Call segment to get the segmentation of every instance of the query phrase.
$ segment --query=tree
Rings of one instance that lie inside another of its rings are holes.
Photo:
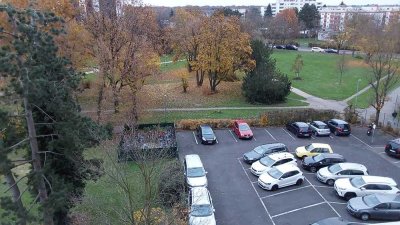
[[[240,13],[238,10],[233,10],[229,8],[224,7],[222,10],[217,10],[215,13],[217,14],[222,12],[224,16],[235,16],[239,18],[244,14]]]
[[[209,81],[211,91],[216,93],[216,88],[222,80],[227,80],[235,76],[234,72],[240,69],[246,71],[254,67],[254,61],[250,59],[251,51],[251,47],[249,41],[249,36],[245,33],[241,32],[239,22],[237,17],[226,17],[221,13],[217,13],[205,19],[201,28],[199,39],[199,48],[198,61],[191,63],[195,69],[206,71]]]
[[[188,86],[189,88],[188,76],[189,76],[187,71],[185,71],[179,70],[181,71],[177,71],[177,76],[181,79],[183,91],[185,94],[187,91]]]
[[[304,63],[301,55],[299,54],[298,53],[295,59],[294,64],[292,66],[291,71],[294,71],[296,75],[296,78],[294,79],[301,80],[300,73],[304,65]]]
[[[97,143],[102,132],[99,126],[87,118],[81,117],[78,106],[73,95],[83,74],[76,73],[66,59],[57,56],[57,47],[54,40],[56,36],[62,33],[63,25],[62,20],[51,13],[45,13],[31,9],[21,10],[8,6],[0,5],[0,13],[6,15],[8,26],[0,28],[0,37],[2,38],[0,54],[0,74],[10,81],[7,85],[9,92],[17,96],[23,106],[27,137],[11,146],[6,146],[6,149],[13,149],[23,146],[27,141],[29,145],[25,154],[26,158],[20,162],[32,164],[32,168],[27,175],[16,182],[16,186],[21,179],[28,178],[28,185],[34,200],[33,204],[39,203],[42,216],[39,223],[47,225],[54,224],[63,224],[68,221],[68,211],[73,206],[72,198],[81,196],[85,186],[85,180],[90,179],[92,172],[81,168],[85,162],[83,155],[83,149]],[[0,160],[7,163],[7,158],[2,157]],[[28,214],[31,207],[25,209]],[[23,191],[21,195],[27,192]]]
[[[247,74],[246,75],[243,81],[242,88],[243,94],[246,98],[248,102],[253,103],[260,103],[271,104],[284,101],[286,96],[290,93],[291,84],[287,76],[283,74],[279,71],[276,68],[275,60],[271,59],[272,50],[265,47],[263,43],[258,40],[254,40],[251,44],[253,50],[252,57],[256,62],[256,66],[254,70]]]
[[[299,32],[299,28],[298,19],[294,9],[285,9],[277,14],[275,18],[273,19],[269,25],[267,34],[266,35],[268,39],[273,40],[273,42],[277,43],[278,42],[282,44],[283,44],[289,39],[294,39],[298,36]]]
[[[265,11],[264,16],[265,17],[269,17],[269,18],[273,16],[272,9],[271,5],[269,3]]]
[[[318,11],[318,10],[314,4],[310,5],[307,2],[301,9],[299,12],[298,16],[299,20],[300,21],[304,23],[305,27],[309,32],[310,35],[311,33],[311,32],[316,30],[316,28],[318,28],[320,20],[320,15]]]
[[[343,74],[344,74],[347,69],[348,65],[347,61],[346,60],[345,54],[343,53],[342,53],[339,58],[337,62],[337,68],[339,72],[339,85],[341,85],[342,81]]]

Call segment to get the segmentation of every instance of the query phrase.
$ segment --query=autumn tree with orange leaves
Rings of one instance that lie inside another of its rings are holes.
[[[294,9],[285,9],[278,13],[275,18],[274,18],[270,24],[266,33],[266,37],[271,40],[275,43],[285,44],[289,40],[291,40],[296,39],[299,33],[299,27],[298,18],[296,13]]]
[[[199,37],[199,53],[196,61],[192,62],[193,67],[196,69],[205,71],[208,76],[211,92],[215,93],[220,82],[234,77],[235,72],[239,70],[248,71],[255,67],[255,63],[251,58],[252,50],[250,44],[250,38],[248,34],[241,32],[240,27],[239,18],[232,16],[224,16],[223,13],[216,13],[205,19],[202,24]]]

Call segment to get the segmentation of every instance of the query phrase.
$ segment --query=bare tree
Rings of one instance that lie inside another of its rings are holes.
[[[344,74],[347,69],[348,66],[346,58],[344,53],[342,53],[339,58],[337,62],[337,68],[339,72],[339,85],[341,85],[342,81],[343,74]]]

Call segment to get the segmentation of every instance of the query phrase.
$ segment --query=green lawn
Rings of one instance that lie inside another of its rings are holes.
[[[299,43],[300,47],[308,47],[308,43],[322,43],[325,41],[320,41],[315,38],[299,38],[295,40],[295,42]]]
[[[374,93],[372,89],[370,87],[370,89],[358,96],[357,102],[357,106],[355,107],[359,108],[364,109],[369,107],[371,102],[372,102],[374,97]],[[400,86],[400,82],[399,82],[391,88],[389,92],[399,87]],[[353,99],[347,102],[349,104],[356,104],[356,98],[353,98]]]
[[[185,58],[181,58],[177,61],[176,62],[172,62],[170,61],[173,61],[173,55],[164,55],[160,57],[160,61],[161,63],[160,68],[161,72],[166,72],[178,69],[185,68],[187,65]],[[171,62],[171,63],[163,63],[165,62]]]
[[[350,56],[346,56],[349,66],[347,70],[343,75],[342,84],[339,86],[339,73],[337,69],[337,62],[340,56],[335,54],[329,54],[306,52],[302,52],[282,50],[275,50],[273,56],[276,60],[277,66],[282,72],[288,74],[289,78],[294,78],[295,74],[290,70],[297,54],[302,55],[304,66],[300,74],[301,80],[292,80],[292,86],[300,89],[312,95],[326,99],[342,100],[350,96],[356,92],[357,79],[361,79],[359,89],[364,88],[368,83],[366,79],[365,74],[369,72],[369,68],[363,63],[362,59],[355,59]]]

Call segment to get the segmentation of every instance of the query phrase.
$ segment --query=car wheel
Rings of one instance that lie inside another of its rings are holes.
[[[315,167],[311,167],[310,170],[311,172],[315,173],[317,170],[317,168]]]
[[[298,185],[298,186],[302,184],[303,182],[302,178],[301,180],[300,178],[298,181],[297,179],[296,185]]]
[[[278,189],[278,185],[273,185],[271,189],[271,191],[276,191]]]
[[[355,197],[356,197],[355,193],[346,193],[344,196],[346,200],[349,200]]]
[[[314,134],[317,138],[318,136],[318,132],[314,131]]]
[[[333,179],[329,179],[328,181],[327,179],[327,183],[329,186],[333,186],[335,181]]]
[[[368,213],[362,213],[361,216],[360,216],[363,221],[365,221],[369,220],[370,216]]]
[[[335,136],[338,136],[339,135],[337,131],[334,132]]]

